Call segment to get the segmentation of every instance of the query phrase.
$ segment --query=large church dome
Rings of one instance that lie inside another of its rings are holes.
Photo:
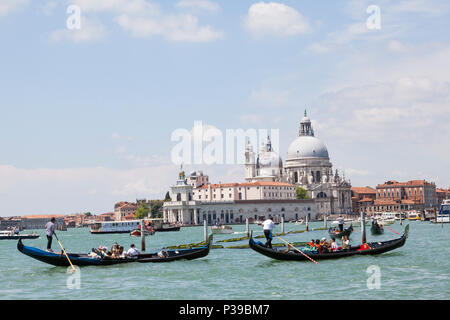
[[[329,159],[329,155],[326,147],[323,142],[319,139],[313,136],[299,136],[292,142],[288,149],[287,156],[286,160],[291,160],[305,158],[322,158]]]
[[[299,137],[294,140],[289,147],[286,160],[293,160],[307,158],[318,158],[329,159],[329,155],[326,147],[322,141],[314,136],[314,132],[311,123],[310,119],[308,118],[305,109],[305,113],[300,123]]]

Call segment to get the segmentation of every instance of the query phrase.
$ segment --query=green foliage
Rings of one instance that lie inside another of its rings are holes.
[[[167,193],[166,193],[164,201],[171,201],[171,198],[168,190]]]
[[[307,190],[301,187],[297,186],[296,189],[297,199],[308,199],[309,197],[307,195]]]
[[[137,210],[135,216],[136,219],[143,219],[147,217],[150,211],[150,210],[146,204],[144,203],[142,203],[140,207]]]

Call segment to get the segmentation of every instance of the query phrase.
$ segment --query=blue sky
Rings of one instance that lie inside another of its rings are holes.
[[[283,1],[279,2],[182,0],[176,1],[120,0],[81,0],[61,1],[0,0],[0,107],[2,112],[0,166],[0,198],[3,204],[2,216],[47,213],[64,213],[90,211],[96,213],[111,211],[115,202],[123,200],[133,201],[136,197],[161,198],[176,177],[179,167],[171,162],[170,153],[175,144],[169,137],[176,128],[191,129],[197,120],[221,130],[259,128],[280,129],[280,150],[283,160],[289,144],[295,139],[305,107],[313,122],[316,134],[327,146],[334,167],[343,170],[354,186],[374,186],[389,179],[403,180],[424,179],[436,182],[439,187],[450,187],[450,50],[449,21],[450,5],[445,1],[412,0],[408,1]],[[203,169],[214,182],[242,181],[245,172],[240,165],[191,165],[186,170]],[[68,5],[77,5],[81,10],[81,30],[68,30],[66,26]],[[381,11],[381,30],[369,30],[365,23],[370,14],[365,11],[369,5],[378,5]]]

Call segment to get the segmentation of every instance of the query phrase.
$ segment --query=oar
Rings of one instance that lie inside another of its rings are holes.
[[[302,254],[310,260],[315,263],[318,264],[318,262],[317,262],[304,253],[288,242],[279,237],[276,237],[285,243],[289,246],[290,246]]]
[[[383,227],[386,228],[390,230],[398,235],[400,235],[400,234],[390,228],[386,226]]]
[[[69,262],[74,272],[76,271],[76,270],[73,265],[71,261],[66,252],[66,251],[59,240],[55,232],[54,234],[56,239],[62,250]]]

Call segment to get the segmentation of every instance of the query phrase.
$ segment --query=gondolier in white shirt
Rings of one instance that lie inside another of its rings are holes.
[[[339,214],[338,223],[339,229],[342,233],[343,230],[344,220],[342,216],[340,215]]]
[[[54,251],[51,248],[52,242],[52,238],[54,234],[55,228],[55,222],[56,220],[53,216],[50,221],[46,224],[46,228],[47,244],[47,251],[52,252]]]
[[[271,245],[272,237],[272,231],[274,226],[274,222],[272,221],[272,217],[273,216],[269,215],[268,219],[263,222],[263,229],[266,240],[265,247],[273,248],[272,247],[272,243]]]

